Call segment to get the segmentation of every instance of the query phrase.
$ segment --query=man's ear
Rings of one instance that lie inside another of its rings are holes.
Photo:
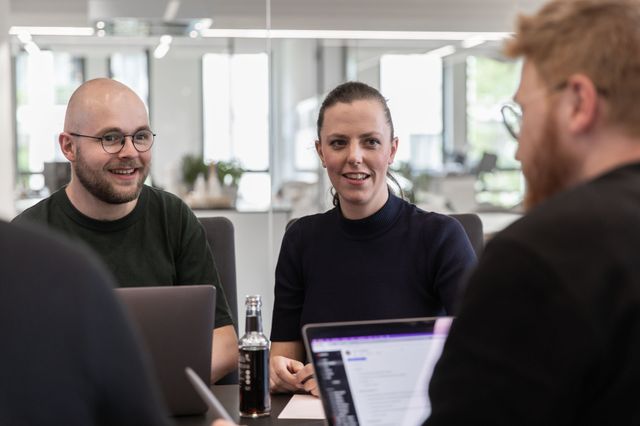
[[[324,158],[323,153],[321,149],[321,144],[319,140],[316,140],[315,143],[315,148],[318,155],[322,164],[322,166],[326,168],[326,164]]]
[[[567,81],[567,91],[569,92],[570,100],[569,132],[576,134],[583,133],[591,129],[597,122],[600,111],[598,103],[598,90],[592,80],[584,74],[576,74],[569,77]]]
[[[75,161],[76,157],[76,147],[71,135],[66,132],[62,132],[59,136],[59,144],[62,152],[65,157],[71,162]]]

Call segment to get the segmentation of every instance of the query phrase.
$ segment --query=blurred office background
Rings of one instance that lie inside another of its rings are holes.
[[[505,60],[500,51],[518,12],[531,12],[541,5],[541,0],[115,0],[0,0],[0,217],[9,218],[56,189],[68,179],[68,166],[57,145],[69,96],[81,82],[98,77],[112,77],[132,87],[148,105],[152,128],[157,134],[150,183],[180,195],[196,209],[198,216],[229,216],[236,228],[239,301],[248,292],[265,294],[266,330],[270,328],[273,273],[285,224],[292,218],[330,208],[329,185],[314,151],[315,123],[320,102],[329,90],[343,81],[360,80],[380,89],[388,99],[400,144],[393,168],[409,198],[424,209],[446,212],[480,212],[490,232],[513,218],[518,211],[525,185],[518,164],[513,157],[516,146],[501,124],[500,105],[510,99],[518,83],[520,63]]]

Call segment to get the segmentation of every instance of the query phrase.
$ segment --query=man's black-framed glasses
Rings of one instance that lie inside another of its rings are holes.
[[[519,105],[514,102],[509,102],[500,107],[504,125],[511,136],[518,142],[519,139],[523,117],[522,110]],[[563,80],[552,88],[549,94],[561,91],[568,87],[568,80]],[[597,92],[602,96],[607,96],[608,92],[607,90],[596,86]],[[545,93],[544,91],[539,93]]]
[[[501,113],[503,120],[504,125],[511,136],[517,141],[519,139],[522,122],[522,113],[521,109],[517,104],[513,103],[506,103],[501,108]]]
[[[139,152],[146,152],[152,147],[156,134],[149,130],[140,130],[132,134],[128,135],[118,131],[114,131],[108,132],[101,136],[94,136],[86,135],[70,132],[69,134],[73,136],[89,138],[100,141],[105,152],[112,154],[119,153],[123,148],[126,141],[126,137],[131,137],[135,149]]]

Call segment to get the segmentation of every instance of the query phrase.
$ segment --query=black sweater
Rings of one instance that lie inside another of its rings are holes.
[[[361,220],[347,220],[337,207],[325,213],[299,218],[285,233],[276,270],[275,298],[271,339],[275,341],[301,341],[300,329],[304,324],[319,322],[419,317],[452,314],[464,273],[475,262],[475,255],[462,226],[454,219],[444,215],[426,212],[390,194],[389,199],[383,208],[371,216]]]
[[[112,282],[105,270],[93,257],[69,244],[46,235],[0,222],[0,269],[2,276],[0,287],[0,425],[9,425],[164,425],[170,421],[147,370],[144,357],[129,325],[124,311],[112,290]]]
[[[490,424],[495,425],[619,425],[640,424],[638,393],[640,386],[640,163],[620,168],[552,198],[498,235],[488,244],[476,271],[471,280],[432,380],[430,390],[433,413],[426,425]]]
[[[191,210],[175,195],[144,185],[135,208],[125,217],[111,221],[101,221],[86,216],[74,207],[63,188],[22,213],[14,219],[13,223],[41,223],[51,227],[73,239],[82,241],[90,246],[101,258],[115,278],[119,287],[200,284],[212,284],[217,289],[215,328],[233,324],[228,305],[206,237],[204,229]]]

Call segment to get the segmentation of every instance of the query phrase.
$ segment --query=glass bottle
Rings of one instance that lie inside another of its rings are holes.
[[[269,342],[263,333],[263,328],[261,314],[261,297],[257,295],[246,296],[246,318],[245,333],[239,341],[239,370],[240,406],[239,410],[242,417],[260,417],[270,415],[271,403],[269,389]]]

